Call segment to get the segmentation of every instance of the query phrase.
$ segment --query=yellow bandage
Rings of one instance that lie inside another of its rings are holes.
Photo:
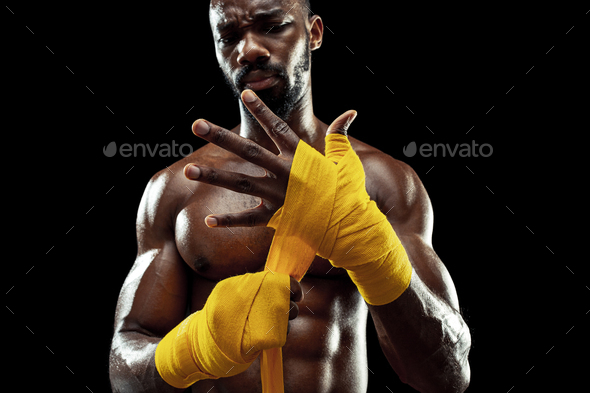
[[[285,344],[288,319],[289,292],[281,289],[289,286],[289,275],[301,280],[316,254],[328,259],[334,266],[346,268],[365,300],[371,305],[382,305],[395,300],[410,284],[412,268],[402,244],[384,215],[370,199],[365,189],[365,177],[362,164],[345,136],[332,134],[326,137],[326,158],[301,140],[298,144],[291,170],[285,203],[274,215],[267,225],[276,229],[267,260],[265,272],[234,277],[218,283],[202,310],[190,316],[167,335],[159,344],[156,351],[156,366],[163,379],[173,386],[184,389],[200,379],[232,376],[246,370],[262,350],[261,369],[263,392],[283,392],[281,347]],[[285,315],[276,325],[270,326],[275,315]],[[277,284],[265,286],[263,280],[271,281]]]
[[[267,264],[275,260],[279,263],[295,259],[312,259],[317,254],[327,259],[336,267],[346,268],[367,303],[374,305],[384,305],[398,298],[410,284],[412,268],[405,250],[386,217],[371,200],[365,189],[365,174],[361,161],[350,145],[347,137],[340,134],[326,135],[326,157],[301,140],[298,144],[291,170],[285,203],[274,215],[268,225],[276,229]]]
[[[186,388],[201,379],[214,379],[232,376],[245,371],[263,350],[283,346],[286,341],[290,293],[289,288],[290,280],[288,275],[268,271],[232,277],[219,282],[209,296],[203,309],[192,314],[165,336],[156,348],[155,360],[157,369],[161,377],[172,386],[179,388]]]
[[[362,163],[350,145],[347,137],[339,134],[326,135],[326,153],[325,157],[300,139],[293,160],[284,204],[273,216],[268,224],[275,232],[267,260],[266,266],[273,271],[289,274],[300,281],[308,269],[316,254],[328,259],[334,266],[346,268],[366,302],[373,305],[383,305],[395,300],[410,284],[412,268],[405,250],[385,216],[371,200],[365,189],[365,176]],[[261,359],[261,378],[264,393],[284,393],[281,347],[264,350]]]
[[[325,205],[333,206],[336,193],[337,170],[335,165],[328,161],[328,165],[318,165],[310,156],[318,160],[325,160],[325,157],[305,143],[300,140],[293,160],[289,179],[287,192],[283,206],[273,216],[268,225],[274,228],[275,232],[266,263],[266,268],[274,272],[285,273],[300,281],[304,276],[315,256],[321,241],[328,228],[330,215],[325,215]],[[284,393],[282,362],[282,350],[280,347],[264,350],[261,357],[261,373],[262,389],[264,393]],[[322,183],[322,187],[316,187],[317,183]],[[314,203],[305,203],[305,201],[314,201]]]

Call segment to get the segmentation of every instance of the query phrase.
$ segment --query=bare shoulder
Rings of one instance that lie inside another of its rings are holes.
[[[417,176],[413,169],[408,164],[393,157],[374,147],[355,138],[349,136],[350,143],[362,162],[366,172],[376,175],[381,171],[387,170],[390,175],[395,175],[397,180],[405,180],[405,182],[410,181],[412,177]]]
[[[366,177],[366,187],[371,199],[375,201],[382,212],[386,214],[391,223],[402,230],[421,235],[427,241],[431,240],[433,214],[431,201],[419,177],[411,166],[404,162],[395,158],[388,154],[353,137],[349,137],[352,146],[363,164]]]

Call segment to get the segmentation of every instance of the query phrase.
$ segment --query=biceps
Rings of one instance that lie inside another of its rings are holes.
[[[124,283],[119,296],[115,318],[115,331],[140,331],[149,335],[153,335],[162,337],[183,319],[186,311],[188,286],[186,269],[173,244],[162,248],[149,250],[139,255]]]

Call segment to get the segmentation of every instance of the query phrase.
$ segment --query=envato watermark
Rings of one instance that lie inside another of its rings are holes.
[[[415,141],[413,141],[403,148],[403,152],[405,156],[412,157],[419,153],[421,157],[456,157],[490,157],[493,153],[493,148],[490,144],[486,143],[480,145],[473,141],[470,144],[466,143],[452,145],[440,143],[431,144],[427,143],[422,144],[418,147]]]
[[[106,157],[112,157],[118,154],[119,156],[126,157],[157,157],[167,158],[172,157],[185,157],[193,153],[193,148],[190,144],[186,143],[179,145],[173,140],[171,144],[167,143],[151,145],[142,143],[131,144],[127,143],[123,143],[118,148],[115,140],[103,148],[103,152]]]

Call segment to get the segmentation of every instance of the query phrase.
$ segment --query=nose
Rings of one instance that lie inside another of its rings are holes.
[[[242,67],[249,64],[254,64],[267,61],[270,57],[270,53],[266,47],[262,42],[262,40],[258,39],[253,32],[247,32],[240,43],[240,49],[238,54],[237,61]]]

